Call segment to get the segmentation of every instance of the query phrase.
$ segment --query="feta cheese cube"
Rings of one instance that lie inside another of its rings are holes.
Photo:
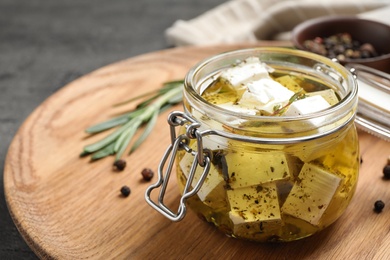
[[[327,108],[331,106],[329,104],[322,96],[318,95],[314,95],[316,96],[311,96],[298,100],[294,101],[289,107],[285,114],[287,116],[298,116],[316,112]]]
[[[255,81],[247,83],[247,89],[242,96],[239,102],[240,105],[244,107],[255,108],[259,110],[267,111],[269,113],[274,113],[274,106],[283,106],[288,103],[289,99],[294,95],[294,92],[284,87],[284,86],[270,78],[265,78]]]
[[[209,172],[203,184],[197,194],[200,200],[210,207],[215,208],[222,208],[227,206],[226,197],[226,193],[224,188],[225,182],[221,174],[215,166],[211,163]],[[183,157],[179,163],[180,168],[188,180],[191,167],[194,160],[194,156],[190,153],[186,153]],[[193,180],[193,187],[198,182],[203,172],[203,167],[198,166],[195,173]],[[191,148],[196,150],[196,144]]]
[[[238,236],[246,238],[251,238],[254,234],[268,232],[279,228],[282,223],[275,183],[269,183],[261,185],[229,190],[227,191],[227,195],[231,210],[229,216],[234,225],[234,233]]]
[[[300,84],[301,82],[302,84],[302,79],[299,78],[295,76],[289,75],[285,75],[274,79],[288,89],[296,93],[297,92],[299,92],[304,91]]]
[[[329,105],[333,105],[339,102],[339,100],[335,93],[333,89],[328,89],[324,90],[318,91],[306,93],[307,96],[314,96],[318,95],[323,97],[329,104]]]
[[[194,117],[200,120],[201,124],[200,128],[198,129],[201,131],[210,129],[217,130],[224,130],[222,124],[218,122],[214,119],[210,119],[210,117],[205,113],[203,113],[197,110],[193,109],[191,112]],[[221,136],[213,135],[209,136],[204,136],[203,139],[203,144],[204,148],[206,148],[210,150],[217,150],[225,148],[228,146],[228,142],[226,138]],[[211,114],[211,118],[215,118],[215,116]],[[229,119],[225,118],[222,120],[229,121],[227,120]],[[197,149],[195,145],[193,149]]]
[[[251,186],[265,183],[277,180],[287,179],[290,178],[290,173],[285,153],[279,152],[272,152],[268,151],[263,153],[235,152],[231,152],[226,155],[226,160],[228,164],[228,183],[233,189]]]
[[[288,108],[284,115],[289,116],[299,116],[308,114],[318,112],[327,108],[331,106],[330,105],[323,97],[319,95],[314,95],[316,96],[309,96],[299,100],[294,101]],[[307,121],[308,125],[312,127],[313,129],[317,128],[323,124],[323,123],[327,123],[323,117],[318,117],[308,120]]]
[[[306,221],[315,226],[319,224],[322,216],[333,198],[341,182],[341,178],[333,174],[328,172],[316,165],[306,163],[304,164],[298,177],[298,181],[296,181],[292,189],[282,207],[281,210],[283,214],[287,214]]]
[[[228,84],[232,85],[235,88],[240,88],[246,83],[250,81],[254,81],[263,78],[269,78],[269,74],[270,68],[266,64],[261,62],[258,57],[249,57],[242,62],[235,66],[227,69],[221,73],[220,78],[222,80],[226,80]]]

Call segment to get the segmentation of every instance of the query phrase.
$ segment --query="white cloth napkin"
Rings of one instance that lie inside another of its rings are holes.
[[[288,40],[289,33],[297,24],[308,19],[323,16],[340,14],[347,15],[357,15],[369,19],[373,19],[390,24],[390,0],[276,0],[231,0],[189,21],[178,20],[171,27],[167,29],[165,33],[167,41],[170,45],[176,46],[189,45],[202,45],[226,43],[255,42],[259,40]]]

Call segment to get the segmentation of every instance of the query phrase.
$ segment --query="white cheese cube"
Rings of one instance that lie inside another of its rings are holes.
[[[287,116],[298,116],[316,112],[327,108],[331,106],[329,104],[322,96],[318,95],[314,95],[316,96],[311,96],[298,100],[294,101],[289,107],[285,114]]]
[[[339,100],[336,95],[333,89],[328,89],[324,90],[318,91],[306,93],[307,96],[314,96],[318,95],[323,97],[330,105],[333,105],[339,102]]]
[[[284,115],[287,116],[299,116],[317,112],[325,109],[330,107],[330,105],[323,97],[319,95],[314,95],[316,96],[309,96],[299,100],[294,101],[289,107]],[[318,127],[322,125],[324,122],[324,118],[320,117],[316,118],[314,118],[307,121],[309,125],[311,125],[313,129]]]
[[[315,226],[320,223],[321,218],[335,194],[341,182],[341,178],[332,174],[317,166],[312,164],[304,164],[296,182],[281,209],[282,213],[290,215],[308,222]]]
[[[238,65],[227,69],[221,73],[220,78],[221,80],[225,80],[231,85],[237,89],[241,88],[246,82],[257,80],[261,78],[269,78],[269,73],[270,67],[260,61],[258,57],[250,57],[238,64]]]
[[[229,216],[234,225],[234,232],[237,236],[250,238],[254,233],[262,233],[271,231],[280,227],[282,223],[275,183],[268,183],[262,185],[247,187],[238,189],[228,190],[227,195],[231,210]]]
[[[244,107],[255,108],[259,110],[263,110],[273,114],[275,106],[283,106],[288,103],[289,99],[294,95],[294,92],[284,87],[284,86],[270,78],[264,78],[259,80],[247,83],[247,88],[239,102],[240,105]]]
[[[215,208],[219,208],[226,207],[227,204],[226,199],[226,193],[224,187],[225,182],[222,176],[219,172],[217,168],[211,163],[209,172],[203,184],[197,194],[200,200],[210,207]],[[186,153],[183,157],[179,163],[180,168],[188,180],[191,167],[194,160],[194,156],[190,153]],[[203,172],[204,168],[198,166],[195,172],[193,180],[193,187],[198,182]],[[191,148],[196,150],[196,144]]]
[[[199,129],[200,131],[212,129],[215,130],[224,130],[223,126],[221,123],[217,122],[213,119],[210,119],[207,114],[202,114],[200,111],[196,110],[192,110],[191,112],[194,117],[198,119],[200,119],[201,125]],[[226,148],[228,146],[228,142],[226,138],[220,136],[214,135],[210,135],[212,136],[204,136],[203,139],[203,146],[206,150],[206,148],[210,150],[217,150]],[[211,115],[212,118],[216,116]],[[228,120],[225,118],[221,120]],[[195,147],[192,149],[196,149],[196,145]]]
[[[285,153],[279,152],[272,152],[268,151],[266,152],[251,153],[249,152],[231,152],[226,155],[226,160],[228,164],[228,183],[233,189],[251,186],[268,182],[290,178],[290,173]]]

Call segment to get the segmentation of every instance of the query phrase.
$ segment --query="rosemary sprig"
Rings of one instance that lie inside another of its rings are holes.
[[[117,104],[114,106],[118,106],[138,100],[143,99],[133,110],[101,123],[95,125],[86,129],[86,132],[90,134],[96,134],[113,128],[117,128],[116,130],[99,141],[95,143],[85,146],[80,156],[91,155],[92,160],[100,159],[116,153],[115,161],[121,159],[126,149],[142,126],[145,126],[142,133],[133,143],[130,149],[130,153],[134,152],[145,140],[152,131],[156,123],[159,114],[166,109],[182,101],[182,91],[183,81],[173,81],[164,83],[162,88],[155,91],[146,93]]]
[[[284,114],[289,106],[295,101],[305,98],[306,96],[302,89],[301,90],[297,92],[293,95],[290,98],[287,104],[283,106],[276,106],[272,109],[274,110],[272,114],[270,115],[275,116],[276,116]]]

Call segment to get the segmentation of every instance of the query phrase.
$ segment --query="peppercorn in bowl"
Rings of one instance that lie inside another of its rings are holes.
[[[390,26],[379,22],[363,19],[353,16],[328,16],[308,20],[296,26],[292,32],[292,41],[295,47],[299,49],[308,51],[322,55],[332,59],[336,59],[343,65],[350,63],[365,65],[385,72],[390,73]]]

